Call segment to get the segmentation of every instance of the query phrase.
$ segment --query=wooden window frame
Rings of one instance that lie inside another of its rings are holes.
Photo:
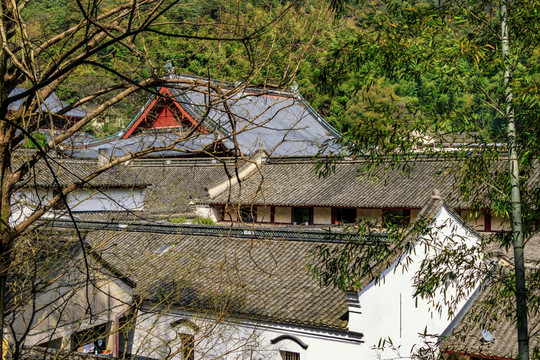
[[[307,221],[309,225],[313,225],[313,219],[314,221],[313,214],[313,207],[292,207],[291,214],[291,223],[294,224],[295,222],[295,210],[298,209],[307,209],[308,211],[308,213],[309,221]],[[299,225],[305,224],[306,221],[302,221],[300,222],[296,222],[298,226]]]

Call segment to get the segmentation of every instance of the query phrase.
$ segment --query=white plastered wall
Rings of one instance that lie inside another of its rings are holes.
[[[275,223],[291,223],[292,221],[292,208],[290,207],[276,207],[275,210],[275,218],[274,216]]]
[[[360,219],[374,221],[379,222],[379,224],[382,219],[382,209],[359,208],[357,210],[357,218]]]
[[[257,214],[257,218],[256,221],[259,222],[266,223],[270,223],[271,221],[271,207],[267,206],[257,206],[256,210]]]
[[[117,211],[140,210],[143,208],[144,198],[144,189],[112,188],[110,189],[104,189],[99,191],[86,189],[80,189],[67,195],[68,204],[73,211]]]
[[[470,226],[479,231],[484,231],[485,229],[485,215],[480,213],[481,214],[473,214],[472,211],[468,210],[462,210],[461,213],[462,218],[466,220]]]
[[[31,215],[35,210],[36,206],[45,205],[52,197],[52,192],[45,189],[36,189],[32,191],[21,190],[14,193],[11,201],[12,207],[12,214],[10,218],[10,222],[15,224],[19,223],[23,221]]]
[[[173,326],[175,322],[187,320],[196,325],[197,331],[193,332],[195,339],[195,359],[258,359],[281,360],[280,350],[300,353],[300,360],[359,359],[361,354],[361,341],[358,336],[353,337],[335,332],[274,324],[249,322],[245,321],[231,322],[213,317],[190,314],[162,308],[160,313],[155,308],[148,312],[140,311],[138,317],[134,338],[133,354],[152,358],[181,360],[181,342],[178,335],[190,330],[183,326],[181,328]]]
[[[501,216],[492,216],[491,221],[491,230],[494,231],[510,231],[511,229],[510,225],[508,220],[504,220]]]
[[[25,340],[25,346],[32,346],[63,337],[65,342],[69,342],[70,336],[75,332],[106,323],[113,323],[116,318],[130,307],[132,303],[131,289],[127,284],[106,272],[95,272],[90,265],[89,272],[92,281],[87,281],[87,274],[83,272],[72,269],[56,280],[52,285],[37,296],[35,302],[37,311],[30,306],[26,307],[22,313],[14,315],[13,328],[18,336],[31,327]],[[107,348],[112,351],[113,342],[109,341]]]
[[[219,209],[216,208],[209,205],[195,205],[195,212],[197,216],[205,218],[209,218],[215,222],[221,220],[221,214],[219,213]],[[224,219],[227,220],[229,219],[229,215],[225,214]],[[231,215],[235,216],[236,219],[236,217],[235,212],[231,211]]]
[[[332,214],[332,209],[329,207],[314,207],[313,210],[313,223],[316,224],[331,224]]]
[[[72,211],[76,212],[101,211],[130,211],[141,210],[143,207],[145,190],[141,188],[111,188],[98,190],[86,189],[78,189],[66,195],[67,202]],[[16,223],[21,222],[33,213],[36,209],[47,204],[53,197],[53,190],[49,189],[28,189],[16,191],[12,198],[12,213],[11,222]]]
[[[428,334],[439,334],[443,332],[451,321],[448,316],[448,307],[443,304],[444,295],[440,293],[433,299],[414,298],[413,278],[420,268],[421,260],[435,255],[435,249],[431,246],[436,243],[442,246],[453,246],[464,243],[469,247],[475,245],[479,240],[478,235],[471,233],[443,206],[436,217],[436,225],[432,227],[432,234],[425,236],[415,243],[415,251],[404,255],[401,259],[401,263],[396,262],[384,272],[378,283],[373,282],[359,292],[360,314],[349,327],[365,333],[364,355],[362,359],[394,359],[400,357],[408,358],[417,351],[420,347],[425,346],[425,339],[422,335],[426,330]],[[393,345],[388,344],[384,350],[374,350],[385,339],[390,339]],[[453,303],[458,311],[465,303],[465,299]],[[433,304],[442,304],[442,315],[434,309]],[[455,293],[450,289],[447,293],[447,301]],[[471,294],[480,283],[480,281],[468,290]],[[403,266],[405,259],[410,260],[407,267]],[[481,262],[481,256],[477,254],[476,261]],[[426,340],[434,341],[433,337]]]

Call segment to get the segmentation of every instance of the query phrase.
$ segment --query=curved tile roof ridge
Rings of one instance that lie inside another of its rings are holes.
[[[367,158],[366,159],[347,157],[342,158],[323,155],[318,157],[308,156],[273,156],[268,158],[267,162],[268,164],[311,163],[323,162],[326,160],[338,164],[343,164],[366,163],[374,161]],[[430,162],[438,163],[459,161],[459,159],[448,157],[444,158],[427,156],[418,156],[415,154],[413,158],[407,159],[405,158],[399,161],[396,161],[389,158],[382,161],[384,163],[391,163],[395,161],[396,166],[405,163]]]
[[[193,75],[185,74],[175,74],[168,75],[170,79],[187,79],[197,81],[206,82],[211,81],[211,82],[224,88],[236,88],[240,85],[245,83],[241,81],[232,82]],[[289,91],[276,85],[270,84],[265,84],[262,86],[257,86],[254,84],[248,84],[243,88],[245,92],[246,91],[251,91],[258,92],[264,91],[264,93],[277,95],[279,94],[285,97],[296,97],[295,92]]]

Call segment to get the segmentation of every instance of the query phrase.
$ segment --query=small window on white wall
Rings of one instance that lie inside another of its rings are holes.
[[[66,196],[62,197],[61,196],[60,200],[55,203],[52,207],[53,210],[65,210],[67,209],[67,205],[65,201]],[[60,191],[58,189],[54,189],[53,192],[53,197],[56,196],[60,195]]]
[[[295,360],[306,359],[306,352],[309,346],[297,337],[289,334],[283,334],[271,340],[270,339],[270,343],[275,346],[275,350],[279,351],[280,359],[285,360]]]
[[[283,360],[300,360],[300,354],[295,352],[287,351],[280,350],[280,353]]]
[[[199,327],[194,323],[188,319],[179,319],[170,323],[170,326],[176,330],[177,338],[175,339],[180,340],[178,344],[179,347],[178,352],[182,355],[181,360],[195,360],[195,334],[199,331]]]
[[[193,335],[189,334],[180,334],[181,344],[182,347],[181,350],[183,360],[194,360],[194,342],[195,340]]]

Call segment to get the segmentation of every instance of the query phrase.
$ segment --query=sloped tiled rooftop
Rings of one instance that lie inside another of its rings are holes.
[[[168,164],[164,161],[146,162],[142,161],[133,163],[129,168],[142,180],[152,185],[146,190],[144,211],[148,214],[171,214],[192,212],[190,202],[195,202],[199,199],[206,199],[208,195],[207,189],[218,182],[225,181],[228,177],[227,170],[232,177],[235,173],[235,162],[223,160],[223,162],[206,159],[198,159],[196,160],[179,161]]]
[[[517,326],[515,316],[515,298],[512,294],[504,296],[507,292],[502,291],[502,285],[493,279],[480,294],[464,317],[453,331],[450,336],[445,339],[442,352],[454,353],[487,358],[506,359],[514,359],[518,358]],[[540,335],[537,330],[540,323],[540,317],[536,311],[530,309],[528,316],[530,339],[529,345],[531,356],[536,352],[540,351]],[[491,341],[484,340],[482,336],[482,330],[488,330],[492,337]]]
[[[41,106],[41,111],[49,112],[55,114],[59,112],[68,106],[68,104],[61,101],[59,97],[53,92],[46,98]],[[68,111],[63,114],[65,116],[77,117],[81,118],[87,115],[88,113],[87,111],[81,108],[75,108]],[[23,104],[25,100],[24,98],[18,100],[11,103],[8,108],[9,110],[14,111],[18,110]],[[15,88],[10,92],[9,97],[13,97],[21,94],[27,90],[23,88]]]
[[[262,149],[272,156],[316,156],[323,146],[329,145],[332,149],[336,149],[335,141],[341,135],[329,124],[297,93],[280,90],[261,88],[246,88],[237,93],[234,85],[213,81],[212,85],[221,84],[223,88],[219,96],[215,90],[208,92],[208,87],[199,85],[184,89],[175,88],[179,83],[170,84],[172,93],[178,103],[197,123],[201,123],[206,130],[202,133],[190,135],[188,139],[181,139],[182,135],[172,128],[170,132],[145,132],[144,136],[137,135],[131,136],[127,139],[123,138],[137,123],[145,108],[153,102],[148,101],[125,129],[104,139],[93,139],[86,137],[81,140],[73,140],[72,147],[64,150],[66,154],[76,158],[96,158],[99,148],[107,148],[109,155],[118,156],[145,149],[150,146],[159,147],[170,146],[175,148],[160,151],[148,156],[179,157],[189,156],[194,152],[200,153],[217,140],[230,152],[239,150],[242,155],[250,155]],[[177,80],[184,79],[188,82],[206,83],[206,79],[183,76],[176,76]]]
[[[213,146],[215,139],[213,135],[209,134],[196,134],[182,141],[182,135],[173,131],[148,131],[145,133],[133,136],[127,139],[112,137],[106,139],[90,138],[85,137],[81,139],[75,139],[72,147],[66,146],[63,153],[77,159],[97,159],[100,148],[106,150],[108,156],[113,157],[119,157],[130,154],[149,150],[153,150],[144,157],[162,157],[166,158],[175,157],[187,157],[195,155],[202,155],[207,148]],[[84,143],[88,139],[89,143]]]
[[[88,234],[86,240],[103,259],[137,284],[136,291],[143,299],[164,301],[189,309],[207,309],[225,312],[229,315],[270,320],[280,322],[338,329],[345,329],[347,308],[344,294],[337,289],[319,286],[309,273],[306,267],[314,259],[308,256],[316,244],[312,241],[274,239],[270,240],[233,237],[153,233],[134,231],[115,232],[111,231],[96,231]]]
[[[223,99],[213,92],[192,90],[183,91],[175,90],[175,95],[180,104],[199,122],[200,115],[205,113],[209,104],[213,104],[209,109],[207,117],[211,120],[211,124],[224,134],[235,134],[241,153],[250,154],[261,148],[273,156],[315,156],[327,142],[332,142],[338,138],[339,134],[315,112],[302,97],[283,91],[267,91],[259,89],[246,89],[231,97]],[[229,147],[234,146],[231,136],[225,144]]]
[[[207,202],[213,204],[226,204],[229,197],[234,200],[239,199],[240,204],[248,204],[282,206],[327,206],[377,208],[421,208],[429,198],[434,189],[439,189],[443,198],[452,206],[458,207],[464,203],[455,195],[454,180],[451,170],[452,163],[433,160],[422,160],[412,164],[410,170],[403,170],[405,164],[387,171],[377,170],[370,175],[358,173],[362,163],[355,161],[344,161],[336,164],[334,173],[325,178],[316,172],[316,161],[288,161],[272,160],[260,167],[260,171],[254,173],[241,183],[241,188],[237,185],[233,186],[230,193],[226,192]]]
[[[93,160],[77,160],[53,158],[48,158],[48,165],[44,160],[40,160],[37,164],[27,176],[23,186],[46,187],[53,187],[57,186],[56,179],[61,187],[70,185],[83,179],[92,174],[99,169],[97,161]],[[146,187],[149,183],[143,180],[133,171],[124,165],[120,164],[105,171],[94,178],[87,184],[81,185],[84,187],[98,187],[102,188],[113,187],[122,187],[126,188],[135,187]],[[17,161],[20,167],[23,161]]]
[[[310,266],[314,269],[320,269],[318,254],[321,244],[327,251],[340,253],[351,242],[338,233],[330,233],[318,230],[276,229],[255,229],[218,226],[184,225],[136,224],[126,227],[111,223],[83,223],[79,223],[79,229],[87,233],[85,240],[97,255],[116,271],[118,275],[135,284],[135,293],[143,300],[169,304],[188,310],[218,311],[227,316],[264,320],[342,330],[346,330],[348,309],[344,293],[334,287],[321,286],[308,270]],[[364,287],[377,277],[407,249],[418,234],[410,230],[400,242],[390,243],[384,234],[372,234],[353,241],[364,244],[355,251],[369,251],[376,243],[384,246],[384,251],[377,251],[381,258],[373,258],[367,263],[362,265],[361,286]],[[433,218],[444,203],[439,199],[430,199],[422,211],[422,218],[428,220]],[[71,228],[69,222],[56,221],[53,226]]]

